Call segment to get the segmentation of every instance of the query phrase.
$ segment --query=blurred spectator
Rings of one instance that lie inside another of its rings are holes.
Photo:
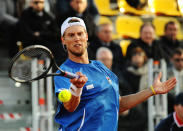
[[[16,5],[15,7],[16,3],[14,0],[0,0],[0,14],[1,12],[0,19],[0,23],[3,21],[5,21],[10,24],[16,23],[18,19],[16,17]]]
[[[64,50],[63,52],[59,51],[62,49],[63,50],[61,45],[60,42],[60,36],[59,29],[54,18],[49,15],[44,9],[44,0],[33,0],[30,2],[32,2],[31,6],[23,11],[22,15],[17,25],[17,30],[18,36],[17,40],[22,42],[23,43],[23,47],[28,47],[26,46],[38,44],[46,46],[49,48],[50,48],[54,55],[57,60],[62,61],[63,58],[61,57],[65,55]],[[12,50],[14,50],[13,47]]]
[[[175,99],[174,108],[174,112],[168,115],[168,117],[164,119],[156,126],[155,131],[183,131],[183,93],[181,93],[177,95]]]
[[[18,17],[20,17],[23,11],[24,10],[29,7],[32,6],[32,2],[31,1],[33,0],[16,0],[17,12]],[[55,14],[55,8],[54,10],[55,6],[55,0],[45,0],[44,3],[44,7],[45,11],[49,13],[49,14],[53,16],[54,12]]]
[[[155,38],[155,27],[150,23],[145,23],[141,26],[140,31],[140,38],[133,41],[132,42],[128,47],[127,50],[127,58],[128,60],[131,53],[132,49],[138,46],[139,46],[145,51],[148,58],[153,58],[154,60],[158,60],[162,58],[162,51],[159,44]]]
[[[176,77],[178,82],[176,86],[173,90],[168,93],[168,111],[169,113],[173,112],[173,104],[175,95],[179,93],[179,92],[183,92],[183,50],[182,48],[179,48],[175,49],[170,60],[171,60],[172,66],[168,68],[168,73],[167,71],[168,76],[167,74],[168,78],[167,79],[175,76]]]
[[[183,91],[183,50],[182,48],[179,48],[175,49],[173,53],[171,58],[171,62],[173,66],[169,68],[168,69],[168,78],[175,76],[179,78],[177,78],[179,85],[178,83],[179,87],[179,89],[182,93]],[[174,91],[174,95],[175,93],[176,88],[175,88],[170,92]]]
[[[114,43],[114,41],[112,39],[113,26],[111,24],[107,23],[103,23],[103,24],[98,25],[97,32],[97,37],[90,43],[89,48],[89,57],[93,58],[94,59],[95,59],[95,55],[98,48],[102,47],[106,47],[112,51],[113,57],[113,65],[112,67],[113,71],[117,70],[122,69],[123,63],[124,65],[124,60],[121,48],[118,44]],[[93,53],[90,53],[91,50]],[[93,56],[91,55],[93,54]]]
[[[65,15],[65,13],[66,13],[70,10],[70,6],[69,2],[72,0],[57,0],[56,3],[56,16],[59,17]],[[92,17],[94,17],[95,24],[96,23],[98,23],[99,17],[99,13],[94,1],[95,0],[87,0],[88,2],[88,11]]]
[[[14,0],[0,0],[0,37],[1,49],[3,45],[5,47],[7,48],[11,42],[10,39],[11,41],[11,36],[13,32],[15,25],[18,20],[16,17],[16,8],[15,6],[16,4]]]
[[[163,54],[167,63],[170,64],[170,59],[173,53],[176,48],[181,47],[181,48],[183,47],[183,43],[181,43],[181,42],[177,40],[178,29],[178,25],[174,22],[173,21],[169,21],[166,25],[165,23],[164,31],[164,35],[160,40],[160,44],[163,51]]]
[[[87,0],[70,0],[70,7],[68,11],[64,14],[57,16],[57,20],[60,28],[61,23],[67,18],[70,17],[75,17],[73,16],[77,17],[82,18],[85,22],[88,33],[89,38],[89,42],[94,37],[95,33],[96,27],[93,17],[89,12],[88,4]]]
[[[130,62],[129,60],[126,68],[124,72],[124,77],[125,79],[129,84],[131,88],[132,93],[135,93],[148,87],[148,85],[147,80],[148,82],[147,76],[148,72],[147,74],[147,57],[145,51],[140,47],[137,47],[133,48],[129,57],[130,57]]]
[[[23,42],[24,46],[25,47],[36,43],[45,44],[54,43],[58,43],[59,40],[60,42],[59,28],[58,30],[57,26],[55,22],[55,19],[50,16],[44,9],[44,0],[32,0],[32,6],[24,10],[22,15],[19,21],[18,26],[19,36],[19,40]]]
[[[134,47],[136,48],[133,48],[131,53],[130,56],[130,60],[125,71],[124,72],[124,79],[128,84],[130,93],[136,93],[148,87],[148,80],[147,74],[148,76],[146,61],[147,63],[147,57],[144,51],[139,47]],[[145,131],[147,128],[147,103],[145,102],[141,104],[134,108],[129,111],[128,115],[125,116],[121,115],[120,114],[119,121],[119,131]]]
[[[102,62],[105,66],[111,70],[112,70],[113,55],[111,51],[107,48],[106,47],[102,47],[98,49],[96,53],[96,59]]]

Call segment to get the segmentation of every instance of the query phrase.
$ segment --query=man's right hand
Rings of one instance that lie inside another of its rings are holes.
[[[75,78],[70,80],[70,82],[78,88],[82,88],[88,80],[88,78],[80,72],[75,73],[79,76],[79,78]]]

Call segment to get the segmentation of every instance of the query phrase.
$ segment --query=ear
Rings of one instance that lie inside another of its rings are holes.
[[[88,33],[86,33],[86,38],[88,42]]]
[[[64,45],[65,45],[64,42],[64,37],[61,37],[61,40]]]
[[[175,112],[176,110],[176,105],[173,106],[174,110]]]
[[[73,1],[74,0],[70,0],[69,4],[72,8]]]
[[[63,41],[61,43],[65,52],[67,52],[67,48],[65,42],[65,38],[63,37],[61,37],[61,41]]]
[[[170,60],[173,64],[173,57],[171,57]]]

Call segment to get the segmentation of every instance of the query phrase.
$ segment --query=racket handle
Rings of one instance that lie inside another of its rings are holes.
[[[65,72],[64,76],[71,79],[75,78],[79,78],[80,77],[76,74],[69,72]]]

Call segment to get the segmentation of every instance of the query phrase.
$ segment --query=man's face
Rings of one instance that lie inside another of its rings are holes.
[[[140,36],[142,40],[143,41],[148,44],[150,45],[150,43],[151,45],[155,38],[155,32],[153,28],[154,27],[152,27],[148,25],[148,26],[143,27],[142,32],[141,30]]]
[[[112,35],[113,29],[112,25],[105,24],[107,25],[101,25],[99,32],[98,31],[98,36],[101,41],[106,42],[111,42],[112,40]]]
[[[112,67],[113,59],[111,53],[107,51],[104,51],[100,53],[100,56],[96,59],[102,62],[107,68],[111,69]]]
[[[43,11],[44,7],[44,0],[33,0],[32,2],[32,6],[35,11],[39,12]]]
[[[77,12],[80,13],[82,13],[86,10],[87,6],[87,0],[71,0],[70,4],[73,9]]]
[[[176,40],[177,35],[178,31],[178,27],[177,24],[169,24],[167,27],[166,31],[165,29],[165,35],[168,39],[174,41],[172,40]]]
[[[172,59],[173,64],[175,68],[179,71],[181,71],[183,68],[183,54],[180,55],[176,54],[175,54]]]
[[[179,104],[180,105],[176,105],[175,104],[174,109],[177,114],[180,120],[181,119],[183,122],[183,105]]]
[[[83,55],[87,50],[87,46],[88,36],[84,28],[84,27],[76,25],[75,25],[73,26],[72,26],[66,29],[66,30],[63,37],[62,36],[62,41],[64,45],[66,45],[68,52],[69,56],[70,55],[78,56],[78,57]]]

